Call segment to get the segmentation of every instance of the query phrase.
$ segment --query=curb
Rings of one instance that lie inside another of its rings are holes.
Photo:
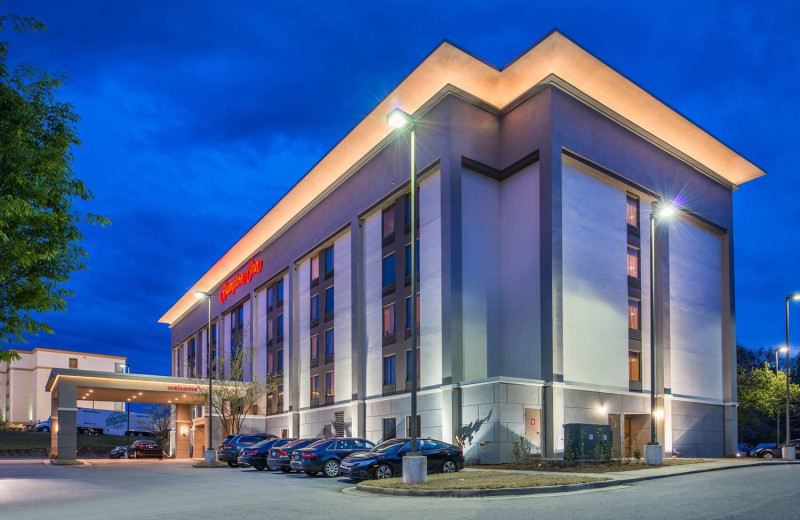
[[[53,466],[80,466],[84,465],[84,462],[79,460],[69,461],[58,461],[54,459],[49,462]]]
[[[554,486],[547,486],[520,488],[479,489],[435,490],[380,488],[374,487],[360,483],[356,485],[356,490],[377,495],[393,496],[465,498],[470,497],[476,498],[502,496],[521,496],[543,494],[554,494],[625,485],[629,483],[717,471],[765,466],[786,465],[798,464],[798,462],[780,461],[774,462],[762,462],[739,466],[727,466],[715,468],[706,468],[664,475],[652,475],[622,479],[615,479],[577,484]]]

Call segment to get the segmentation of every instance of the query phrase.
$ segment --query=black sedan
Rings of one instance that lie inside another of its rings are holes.
[[[252,446],[243,448],[239,454],[237,462],[242,467],[247,467],[251,466],[260,471],[267,469],[271,470],[276,469],[268,466],[267,459],[269,451],[272,447],[279,448],[297,439],[278,438],[274,438],[263,441]]]
[[[321,471],[325,477],[333,478],[339,476],[339,469],[341,461],[352,454],[369,450],[375,447],[374,443],[364,439],[354,438],[335,438],[316,442],[308,447],[295,450],[291,458],[290,466],[292,470],[305,473],[311,477]]]
[[[242,448],[248,447],[268,439],[277,437],[271,434],[259,433],[251,434],[239,434],[234,436],[223,444],[218,451],[218,460],[221,462],[226,462],[231,468],[238,467],[238,455]]]
[[[800,447],[800,439],[789,440],[789,443],[783,443],[777,447],[773,444],[768,447],[759,448],[758,446],[752,451],[750,456],[754,457],[770,459],[782,457],[782,447],[791,447],[795,448],[795,456],[797,453],[797,448]]]
[[[109,456],[109,457],[113,459],[117,458],[124,458],[125,456],[125,452],[127,451],[128,447],[124,446],[117,446],[110,451]]]
[[[354,454],[344,459],[340,466],[340,475],[356,480],[390,478],[402,475],[402,457],[411,451],[411,443],[409,439],[394,439],[381,443],[372,450]],[[453,473],[463,468],[464,464],[463,452],[460,447],[431,439],[422,439],[417,441],[420,453],[427,457],[428,472]]]
[[[127,457],[136,459],[149,457],[161,459],[163,458],[163,451],[157,442],[150,440],[135,440],[128,450],[129,456]]]
[[[289,443],[281,447],[277,448],[274,447],[269,450],[267,461],[268,466],[272,469],[279,469],[284,472],[291,472],[290,458],[294,450],[306,447],[319,440],[315,438],[304,438]]]

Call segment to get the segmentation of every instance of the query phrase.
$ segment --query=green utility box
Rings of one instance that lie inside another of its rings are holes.
[[[565,460],[606,460],[611,458],[612,442],[612,432],[611,427],[607,425],[574,423],[564,425]]]

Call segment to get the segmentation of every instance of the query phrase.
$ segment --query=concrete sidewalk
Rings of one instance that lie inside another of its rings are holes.
[[[689,474],[762,466],[773,466],[791,464],[800,464],[800,460],[732,459],[716,459],[698,463],[672,466],[665,466],[626,471],[593,473],[583,472],[560,472],[525,470],[499,470],[493,469],[467,468],[463,471],[510,471],[529,474],[546,475],[566,475],[585,476],[612,479],[619,484]]]

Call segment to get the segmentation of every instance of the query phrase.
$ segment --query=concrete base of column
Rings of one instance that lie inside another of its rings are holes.
[[[402,458],[402,470],[403,482],[407,484],[416,484],[426,482],[427,478],[427,457],[423,456],[411,456],[407,455]]]
[[[659,444],[646,444],[645,447],[644,457],[646,465],[663,465],[663,447]]]
[[[796,459],[796,448],[794,447],[788,447],[784,446],[782,449],[782,458],[785,459]]]

